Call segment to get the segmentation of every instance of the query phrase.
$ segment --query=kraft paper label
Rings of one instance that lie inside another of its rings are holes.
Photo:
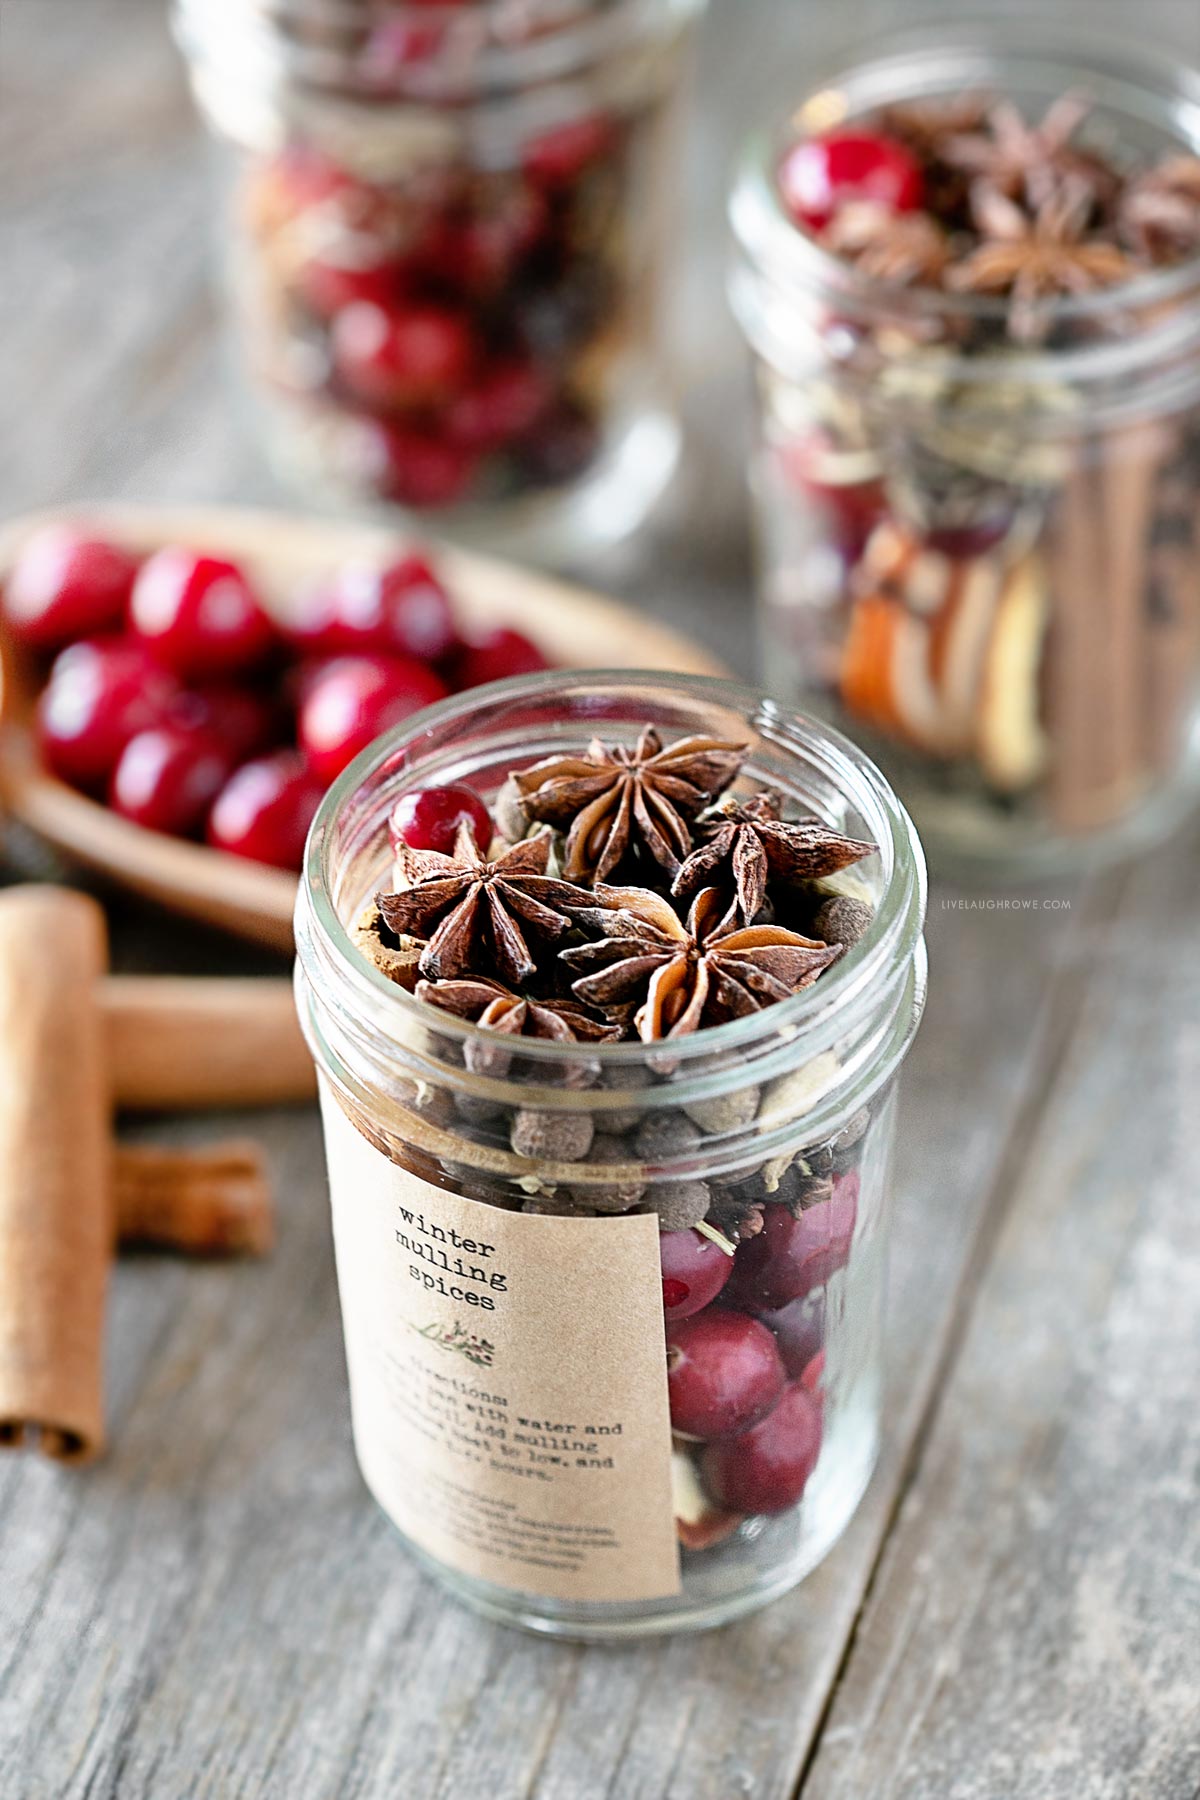
[[[670,1435],[656,1218],[574,1219],[512,1213],[445,1192],[388,1160],[357,1131],[322,1084],[337,1265],[357,1455],[368,1487],[401,1531],[430,1555],[463,1574],[547,1598],[580,1601],[640,1601],[676,1594],[680,1584],[670,1480]]]

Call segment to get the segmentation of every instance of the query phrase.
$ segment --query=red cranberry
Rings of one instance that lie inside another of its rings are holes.
[[[421,508],[449,507],[464,498],[476,472],[475,454],[423,432],[400,428],[384,420],[362,419],[356,421],[346,443],[346,464],[351,478],[398,504]]]
[[[210,846],[249,859],[287,869],[300,869],[308,830],[322,794],[300,755],[284,751],[243,764],[232,776],[218,796],[208,817],[207,836]]]
[[[203,679],[244,671],[262,662],[275,642],[275,630],[244,574],[237,564],[174,545],[156,552],[140,568],[129,603],[131,626],[162,662],[187,678]]]
[[[297,737],[317,780],[328,785],[375,738],[416,711],[446,695],[446,686],[432,670],[411,660],[373,656],[349,656],[331,661],[306,685],[300,705]]]
[[[807,1391],[815,1395],[821,1392],[824,1384],[825,1352],[822,1347],[809,1361],[800,1375],[800,1383]]]
[[[843,204],[858,201],[871,202],[898,214],[919,208],[923,199],[923,179],[919,164],[903,144],[877,133],[850,129],[799,142],[787,152],[779,168],[779,186],[792,220],[811,233],[823,230]]]
[[[566,122],[541,133],[526,144],[522,160],[523,170],[531,179],[548,188],[561,188],[578,179],[586,169],[607,155],[614,146],[616,135],[612,121],[605,114],[593,114]]]
[[[445,41],[446,29],[442,22],[395,19],[383,21],[372,29],[360,62],[361,73],[370,81],[386,84],[402,72],[429,61],[441,51]],[[407,0],[410,8],[416,0]]]
[[[774,1312],[827,1282],[848,1260],[857,1213],[858,1177],[855,1173],[836,1178],[831,1199],[814,1205],[794,1218],[784,1205],[767,1206],[762,1231],[739,1246],[733,1274],[724,1295],[729,1302],[755,1314]]]
[[[200,828],[215,797],[229,778],[233,760],[225,748],[205,731],[170,723],[139,732],[126,744],[113,773],[109,791],[109,805],[121,815],[144,828],[186,837]]]
[[[87,536],[67,524],[49,524],[27,539],[15,562],[4,589],[3,613],[13,637],[38,649],[52,649],[77,638],[107,630],[121,623],[137,570],[137,558],[114,544]]]
[[[339,311],[332,326],[332,346],[335,365],[346,387],[371,405],[402,408],[442,402],[463,387],[470,373],[474,347],[470,328],[461,316],[441,308],[421,305],[392,310],[363,300]]]
[[[329,319],[358,303],[370,303],[379,308],[388,308],[397,297],[398,275],[395,260],[378,240],[367,234],[346,233],[334,246],[311,257],[302,266],[298,275],[299,292],[306,304],[322,318]]]
[[[659,1239],[664,1311],[668,1320],[684,1319],[698,1312],[718,1295],[733,1271],[733,1259],[714,1242],[697,1231],[690,1229],[661,1234]]]
[[[885,514],[885,497],[882,482],[873,475],[864,480],[841,482],[829,480],[823,469],[833,455],[824,440],[819,438],[805,438],[783,447],[779,452],[781,467],[789,485],[816,503],[838,545],[848,557],[856,559],[863,549],[872,530]]]
[[[759,1322],[743,1314],[715,1309],[670,1323],[667,1333],[668,1387],[672,1427],[678,1434],[704,1440],[745,1429],[772,1407],[785,1385],[785,1372],[773,1337]]]
[[[136,733],[164,722],[179,691],[175,680],[136,640],[116,639],[81,640],[60,652],[38,704],[38,735],[42,753],[49,767],[63,779],[85,789],[96,789],[106,782],[126,744]]]
[[[824,1340],[825,1301],[823,1292],[815,1291],[793,1301],[778,1311],[758,1313],[758,1317],[774,1334],[789,1377],[799,1378],[822,1348]]]
[[[417,790],[404,795],[396,802],[389,819],[389,832],[393,850],[403,843],[411,848],[451,854],[460,825],[464,823],[470,826],[477,844],[485,850],[491,840],[493,829],[491,817],[482,800],[471,788],[459,783],[443,787]]]
[[[799,1381],[787,1387],[777,1405],[764,1418],[736,1436],[708,1445],[702,1455],[701,1471],[709,1491],[720,1506],[739,1513],[764,1514],[782,1512],[799,1501],[819,1458],[822,1431],[820,1409],[815,1399]]]
[[[453,673],[456,688],[465,689],[514,676],[536,672],[550,667],[548,660],[535,644],[521,633],[507,628],[498,628],[468,640],[454,664]]]
[[[445,431],[450,441],[480,453],[493,452],[526,435],[544,414],[553,396],[550,381],[533,362],[514,361],[495,365],[453,403],[446,416]]]
[[[282,739],[282,708],[264,695],[245,688],[219,685],[187,690],[181,693],[171,707],[171,721],[182,726],[205,731],[227,752],[232,766],[265,750]]]
[[[385,566],[353,565],[340,571],[327,595],[328,616],[323,635],[324,645],[336,653],[368,653],[391,654],[432,662],[445,658],[459,642],[448,595],[424,557],[409,555]]]

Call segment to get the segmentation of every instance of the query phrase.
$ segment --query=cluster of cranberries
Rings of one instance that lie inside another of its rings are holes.
[[[599,446],[597,360],[619,297],[613,265],[629,128],[606,113],[590,113],[545,130],[525,143],[518,168],[495,170],[454,163],[420,169],[389,185],[365,181],[310,145],[292,145],[252,173],[249,202],[255,283],[267,295],[259,332],[268,345],[265,374],[293,403],[310,401],[337,477],[360,490],[416,508],[438,508],[566,482],[586,468]]]
[[[298,868],[309,823],[325,788],[375,736],[452,691],[546,667],[546,658],[524,635],[503,628],[469,641],[460,636],[447,592],[425,559],[413,554],[383,566],[349,566],[309,594],[286,624],[271,618],[244,571],[234,561],[182,546],[166,546],[144,558],[64,524],[46,527],[28,540],[3,587],[3,619],[9,635],[40,657],[54,655],[38,702],[37,731],[43,761],[57,776],[144,827],[185,837],[205,837],[213,847],[286,868]]]
[[[732,1513],[777,1513],[799,1502],[819,1456],[822,1434],[822,1387],[824,1368],[824,1285],[849,1259],[857,1210],[858,1175],[851,1172],[835,1177],[832,1196],[795,1216],[781,1203],[766,1206],[761,1232],[740,1242],[732,1258],[723,1245],[693,1229],[660,1236],[664,1310],[667,1322],[668,1388],[672,1428],[677,1437],[695,1443],[701,1479],[715,1505]]]

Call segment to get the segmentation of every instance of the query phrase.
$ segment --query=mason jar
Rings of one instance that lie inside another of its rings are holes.
[[[924,861],[910,821],[871,762],[839,735],[730,682],[654,674],[568,672],[504,682],[425,711],[361,756],[327,795],[312,831],[296,914],[298,1005],[320,1077],[356,1451],[368,1486],[422,1563],[488,1616],[565,1637],[616,1637],[713,1625],[782,1594],[816,1565],[847,1525],[870,1477],[879,1439],[884,1284],[895,1080],[923,1010]],[[390,879],[389,812],[404,791],[465,781],[491,802],[513,768],[586,746],[595,732],[630,747],[648,722],[669,738],[698,733],[752,744],[739,789],[771,783],[793,808],[878,847],[838,888],[871,908],[866,934],[814,986],[753,1014],[673,1040],[588,1044],[505,1037],[436,1010],[390,979],[356,947],[355,922]],[[760,1358],[769,1385],[760,1422],[736,1433],[687,1387],[687,1354],[697,1332],[718,1335],[720,1356]]]
[[[675,465],[679,439],[662,336],[662,292],[675,255],[677,116],[690,26],[704,0],[455,0],[435,6],[360,0],[175,0],[174,21],[200,107],[224,147],[223,235],[236,337],[253,404],[276,467],[313,498],[419,516],[423,525],[509,552],[560,560],[631,531],[656,501]]]
[[[1080,142],[1144,160],[1200,146],[1200,76],[1177,61],[1136,49],[1103,50],[1078,32],[1068,42],[1021,19],[908,36],[811,87],[787,119],[749,144],[731,198],[737,253],[731,301],[753,352],[758,414],[752,480],[759,550],[763,663],[776,694],[838,722],[880,762],[910,808],[929,853],[940,866],[989,873],[1049,872],[1139,849],[1163,834],[1194,801],[1200,764],[1200,265],[1195,258],[1107,289],[1042,303],[1037,341],[1011,341],[1002,298],[873,281],[795,226],[782,204],[776,172],[789,143],[901,107],[918,120],[924,107],[980,94],[1006,97],[1034,122],[1062,95],[1083,93],[1092,105]]]

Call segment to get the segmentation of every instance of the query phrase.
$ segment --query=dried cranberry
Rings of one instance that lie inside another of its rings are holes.
[[[851,129],[800,141],[785,154],[779,170],[779,189],[793,221],[810,232],[819,232],[827,226],[840,207],[851,201],[867,201],[896,213],[913,211],[922,205],[924,184],[920,166],[906,146],[881,134]]]
[[[706,1446],[701,1459],[701,1473],[710,1493],[720,1506],[741,1513],[771,1514],[783,1511],[800,1501],[820,1454],[822,1428],[820,1408],[813,1395],[798,1381],[788,1386],[772,1412],[745,1431]]]
[[[514,676],[537,672],[551,666],[542,651],[522,633],[506,628],[496,628],[491,631],[469,639],[455,660],[452,669],[454,684],[457,689],[465,689]]]
[[[208,817],[207,836],[210,846],[243,857],[287,869],[300,869],[308,830],[320,800],[322,791],[299,754],[284,751],[243,764],[231,777],[218,796]]]
[[[332,325],[332,346],[335,368],[348,390],[373,406],[407,408],[437,403],[452,397],[467,383],[475,349],[470,328],[462,317],[446,309],[429,306],[387,307],[361,300],[339,312]]]
[[[793,1217],[786,1206],[775,1204],[765,1208],[762,1232],[739,1245],[733,1275],[724,1293],[727,1301],[754,1314],[773,1313],[828,1281],[849,1259],[857,1212],[858,1176],[853,1172],[835,1179],[832,1197]]]
[[[133,629],[159,660],[185,677],[203,679],[245,671],[261,663],[276,641],[276,632],[243,571],[235,563],[174,545],[155,552],[140,568],[132,591],[129,614]]]
[[[774,1340],[766,1327],[744,1314],[714,1309],[669,1324],[667,1334],[668,1386],[672,1427],[678,1434],[705,1440],[745,1429],[770,1409],[783,1389],[786,1375]]]
[[[164,722],[179,692],[177,682],[136,639],[82,640],[64,649],[56,659],[38,703],[37,722],[39,744],[47,765],[63,779],[85,789],[96,789],[107,781],[124,747],[136,733]]]
[[[430,668],[411,660],[373,656],[348,656],[331,661],[306,684],[300,706],[298,726],[299,743],[316,778],[327,785],[380,734],[446,694],[445,684]]]
[[[215,797],[229,779],[233,758],[217,739],[203,730],[170,723],[142,730],[129,740],[120,756],[111,780],[107,803],[118,813],[144,828],[187,837],[200,828]]]
[[[686,1318],[698,1312],[719,1294],[733,1271],[733,1258],[711,1239],[694,1230],[661,1233],[659,1240],[664,1311],[669,1320]]]
[[[37,649],[53,649],[81,637],[103,632],[121,623],[137,571],[138,560],[127,551],[107,541],[89,537],[67,524],[51,524],[34,533],[23,545],[4,587],[3,616],[13,636]]]
[[[451,784],[444,787],[415,790],[402,796],[396,803],[389,818],[389,835],[394,850],[402,843],[412,848],[450,854],[453,850],[460,825],[469,824],[478,847],[486,849],[492,837],[492,820],[487,808],[474,790],[462,784]]]

